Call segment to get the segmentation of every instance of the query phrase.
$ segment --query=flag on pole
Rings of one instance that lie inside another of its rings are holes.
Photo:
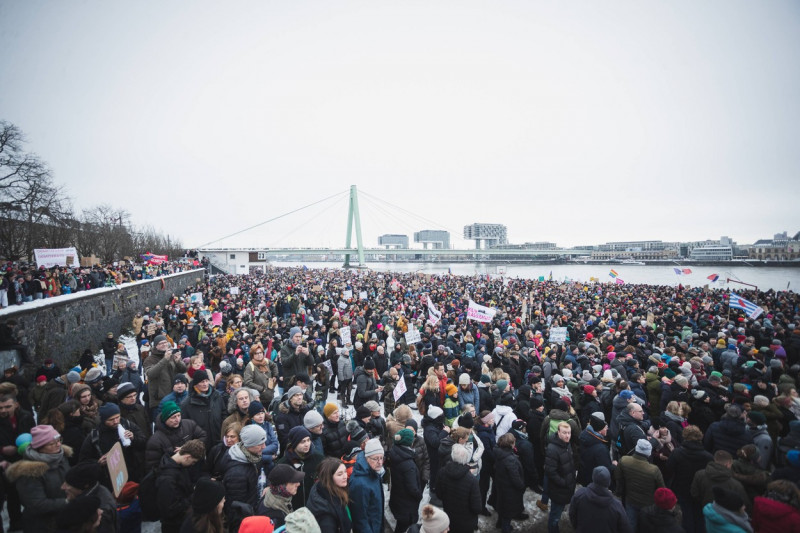
[[[754,303],[749,301],[734,293],[730,293],[729,307],[732,308],[744,310],[748,317],[755,320],[763,311],[761,307]]]
[[[615,282],[619,285],[623,285],[626,283],[620,278],[616,278]]]
[[[676,275],[682,275],[682,270],[678,268],[673,268],[674,271]]]
[[[609,276],[611,276],[612,278],[616,278],[618,276],[618,272],[612,269],[611,271],[610,269]]]
[[[538,280],[539,282],[543,282],[545,281],[545,277],[542,275],[543,276],[539,276]]]
[[[551,269],[549,276],[549,281],[552,281],[553,277],[553,273]]]
[[[691,274],[692,272],[692,270],[688,268],[683,268],[685,269],[682,269],[683,274]]]
[[[496,313],[496,309],[480,305],[470,299],[468,308],[467,319],[475,320],[479,322],[488,323],[492,321]]]
[[[427,295],[427,302],[429,317],[428,321],[434,326],[440,321],[442,314],[436,307],[431,298],[430,295]]]
[[[715,282],[719,279],[719,275],[715,274],[711,274],[706,278],[713,282]]]

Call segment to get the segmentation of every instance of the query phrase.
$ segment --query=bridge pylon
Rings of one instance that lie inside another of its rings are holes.
[[[359,265],[350,265],[350,253],[345,253],[343,268],[366,268],[360,221],[360,216],[359,212],[357,186],[351,184],[350,193],[345,248],[349,250],[351,247],[351,243],[353,226],[355,226],[358,259]]]

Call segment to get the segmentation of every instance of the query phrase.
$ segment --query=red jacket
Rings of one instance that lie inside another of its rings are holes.
[[[752,517],[752,523],[755,533],[800,533],[800,510],[782,502],[759,496],[754,498],[754,503]]]

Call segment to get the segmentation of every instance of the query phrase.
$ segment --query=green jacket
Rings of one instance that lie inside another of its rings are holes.
[[[626,504],[632,504],[636,506],[643,507],[654,504],[654,494],[657,489],[665,486],[662,474],[658,467],[650,463],[642,456],[636,454],[622,457],[615,472],[617,479],[617,494],[621,496]]]

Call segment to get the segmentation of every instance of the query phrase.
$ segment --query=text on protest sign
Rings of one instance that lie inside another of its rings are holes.
[[[76,261],[78,256],[75,247],[70,248],[52,249],[34,249],[34,255],[38,267],[50,268],[56,266],[69,266],[78,264]]]
[[[467,318],[473,320],[486,323],[491,322],[496,313],[496,309],[480,305],[469,299],[469,305],[467,314]]]
[[[567,327],[558,327],[550,329],[549,342],[562,343],[566,342],[567,332]]]
[[[106,462],[115,497],[119,495],[128,479],[128,472],[120,442],[116,442],[106,456],[108,462]]]
[[[399,401],[400,398],[406,393],[407,389],[405,379],[401,378],[397,383],[393,392],[395,402]]]
[[[421,342],[421,338],[420,331],[413,327],[408,329],[410,330],[404,334],[407,344],[415,344]]]
[[[351,343],[351,329],[347,326],[339,329],[339,333],[343,347]]]

